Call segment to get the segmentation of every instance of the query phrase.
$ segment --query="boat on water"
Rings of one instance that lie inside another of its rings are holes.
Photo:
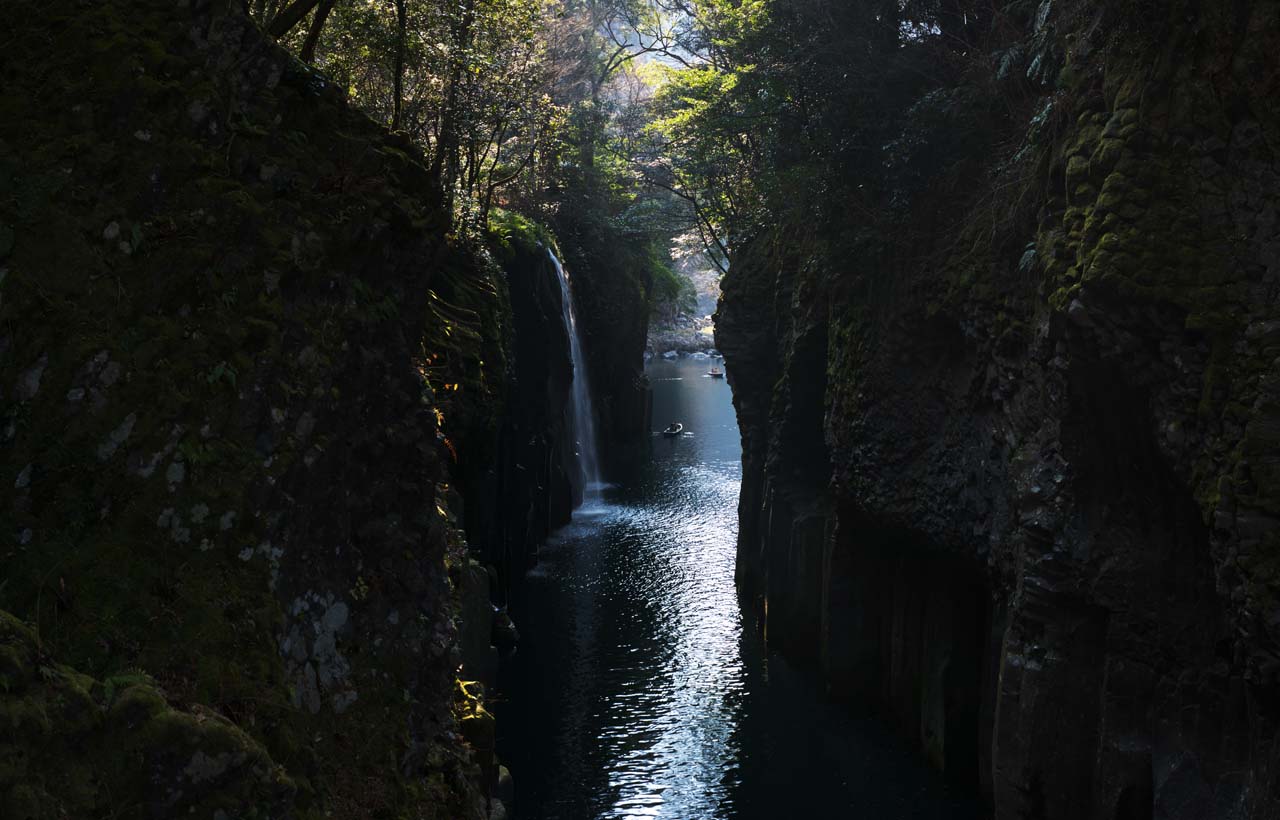
[[[707,375],[713,378],[725,378],[725,372],[719,368],[713,366]]]
[[[662,431],[662,435],[669,438],[673,438],[680,435],[684,429],[682,424],[674,421],[670,426]]]

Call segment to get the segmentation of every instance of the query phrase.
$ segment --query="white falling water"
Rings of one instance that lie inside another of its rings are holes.
[[[575,313],[568,275],[554,253],[548,250],[548,254],[557,272],[562,294],[563,316],[566,330],[569,336],[573,373],[571,396],[571,416],[576,438],[584,501],[596,497],[599,493],[600,479],[593,410],[590,394],[586,363]]]

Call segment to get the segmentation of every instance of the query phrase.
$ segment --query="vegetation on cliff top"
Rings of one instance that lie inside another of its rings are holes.
[[[520,213],[559,232],[563,252],[584,262],[608,255],[621,265],[593,265],[577,273],[601,292],[617,292],[652,303],[678,298],[679,283],[670,266],[670,237],[689,219],[684,201],[643,178],[640,144],[648,121],[651,91],[640,75],[640,58],[657,48],[644,34],[667,18],[646,0],[479,0],[450,3],[397,0],[385,3],[256,0],[248,5],[254,20],[347,94],[353,103],[422,150],[457,233],[484,236],[495,208]]]

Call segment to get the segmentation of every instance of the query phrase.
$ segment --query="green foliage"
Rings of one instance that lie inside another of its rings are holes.
[[[694,47],[703,30],[649,0],[463,0],[454,4],[407,0],[382,3],[336,2],[314,46],[314,65],[376,120],[395,125],[425,153],[458,235],[468,242],[484,241],[501,255],[515,242],[555,245],[548,225],[600,265],[577,270],[582,280],[597,275],[617,280],[603,288],[634,293],[638,302],[671,304],[686,298],[688,290],[662,261],[672,234],[687,230],[691,219],[687,203],[652,183],[646,172],[659,148],[649,125],[655,115],[650,87],[643,76],[654,72],[636,59],[643,54]],[[705,7],[724,35],[762,24],[766,3],[756,0],[740,5],[718,2]],[[269,28],[282,7],[270,0],[252,6],[259,22]],[[282,42],[302,54],[306,47],[309,24],[296,27]]]
[[[428,153],[447,203],[453,203],[460,228],[482,231],[485,216],[499,190],[516,182],[531,169],[533,156],[554,137],[564,112],[550,99],[555,73],[548,32],[550,9],[542,0],[463,0],[453,3],[400,0],[391,3],[339,2],[333,6],[315,46],[314,65],[375,119],[401,131]],[[285,44],[301,53],[307,42],[306,26],[298,26],[284,39]],[[276,10],[263,6],[257,15],[264,26],[270,26]]]
[[[649,294],[649,305],[652,312],[662,311],[669,313],[678,311],[691,314],[696,308],[697,294],[694,285],[688,278],[677,271],[671,263],[669,252],[664,254],[655,246],[651,246],[647,259],[648,278],[651,283]]]
[[[662,68],[652,127],[663,147],[656,174],[695,203],[706,244],[722,256],[781,224],[794,226],[794,241],[820,244],[838,261],[871,235],[884,236],[883,223],[901,218],[928,198],[920,195],[965,157],[982,156],[982,147],[994,139],[984,64],[960,52],[989,36],[994,22],[981,3],[958,0],[896,4],[867,0],[764,0],[748,3],[703,0],[693,4],[696,23],[704,29],[702,61]],[[918,238],[902,232],[903,247],[911,252],[922,245]],[[938,76],[954,80],[939,91]]]
[[[512,255],[514,246],[529,252],[541,246],[559,253],[554,237],[546,227],[517,212],[496,207],[489,213],[488,236],[490,245],[506,257]]]

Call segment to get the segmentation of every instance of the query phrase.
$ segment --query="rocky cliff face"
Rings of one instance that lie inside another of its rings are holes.
[[[577,469],[572,422],[568,416],[573,369],[569,338],[563,322],[561,290],[556,269],[547,255],[550,238],[531,231],[515,232],[504,236],[499,250],[512,307],[513,329],[511,365],[506,406],[494,458],[474,480],[470,496],[478,501],[468,507],[468,530],[474,542],[483,546],[483,560],[496,570],[500,601],[535,560],[537,548],[551,531],[569,522],[575,502],[573,479]]]
[[[622,247],[627,240],[615,232],[598,230],[599,217],[566,207],[553,222],[566,267],[572,272],[576,303],[597,417],[597,433],[602,466],[606,474],[626,467],[647,452],[650,428],[648,384],[644,374],[643,357],[648,329],[647,292],[651,284],[645,265],[648,256],[642,246]]]
[[[0,571],[0,816],[16,819],[73,816],[486,817],[495,770],[492,721],[466,677],[483,671],[489,658],[489,576],[474,559],[527,545],[568,514],[554,405],[567,377],[553,337],[561,319],[545,300],[538,265],[511,258],[507,277],[483,250],[451,241],[429,177],[411,148],[344,104],[341,93],[266,42],[231,3],[22,5],[7,31],[0,122],[0,461],[5,483]],[[513,397],[525,410],[503,422],[513,341],[545,340],[545,374],[534,373],[540,352],[520,357]],[[506,531],[464,526],[464,510],[494,509],[498,493],[513,500]],[[498,463],[500,480],[484,485],[487,465]],[[513,477],[531,464],[537,480]]]
[[[1022,20],[1021,34],[993,59],[986,84],[933,88],[914,111],[959,127],[1014,82],[1036,88],[1011,134],[973,146],[918,195],[910,212],[839,260],[797,243],[785,225],[750,241],[734,258],[718,316],[718,345],[727,357],[746,450],[738,576],[763,606],[772,643],[813,661],[833,696],[881,700],[937,766],[990,801],[997,818],[1279,817],[1280,557],[1280,184],[1279,4],[1178,3],[1140,19],[1131,10],[1046,2]],[[932,138],[939,154],[955,150],[945,130]]]

